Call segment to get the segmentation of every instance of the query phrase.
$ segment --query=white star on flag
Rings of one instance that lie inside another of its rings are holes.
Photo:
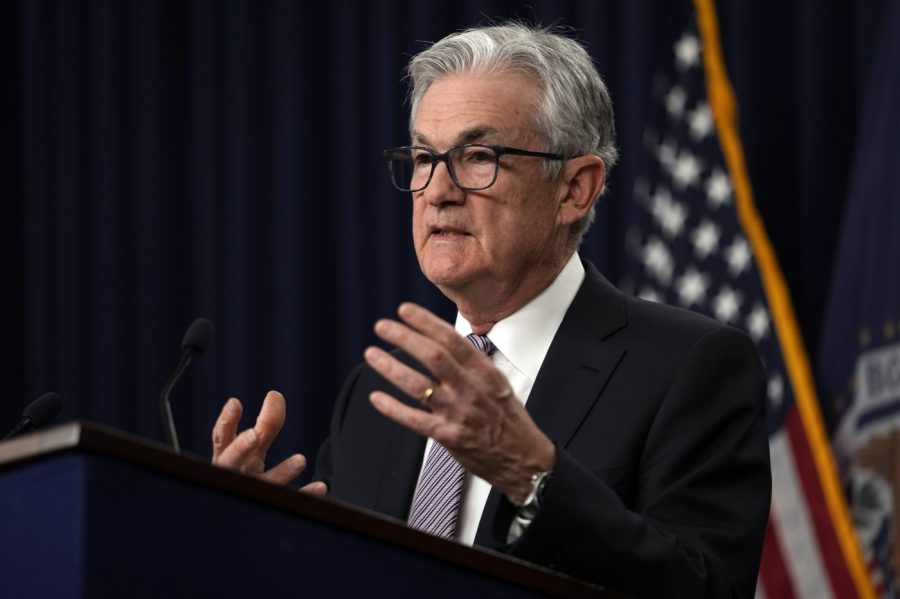
[[[689,185],[694,185],[701,174],[702,168],[702,164],[699,159],[686,149],[682,149],[679,153],[674,165],[671,170],[671,174],[677,188],[683,190]]]
[[[691,237],[694,247],[695,254],[700,261],[705,260],[709,255],[717,250],[719,243],[720,232],[718,226],[713,222],[705,218],[700,225],[692,232]]]
[[[770,323],[770,319],[767,310],[762,304],[757,302],[748,316],[746,320],[746,326],[749,333],[754,342],[758,344],[768,333]]]
[[[680,304],[686,307],[702,303],[705,299],[706,293],[709,286],[709,277],[705,274],[700,272],[692,266],[679,278],[677,288],[678,298]]]
[[[750,266],[751,254],[749,246],[744,237],[740,235],[736,235],[731,245],[724,250],[724,259],[728,266],[729,273],[732,278],[736,278]]]
[[[669,191],[661,185],[659,185],[652,198],[651,212],[666,236],[671,239],[678,236],[683,230],[685,221],[687,217],[687,212],[683,205],[673,200]]]
[[[676,161],[676,147],[674,142],[667,138],[665,141],[661,142],[656,150],[657,158],[661,164],[668,168],[672,168]]]
[[[699,40],[696,36],[685,34],[676,42],[674,49],[676,64],[681,71],[699,64],[701,48]]]
[[[642,253],[644,264],[648,271],[655,276],[658,281],[667,287],[671,281],[674,268],[674,263],[671,255],[666,245],[659,238],[653,237],[648,242],[644,248]]]
[[[728,175],[720,168],[716,167],[712,172],[706,183],[707,202],[710,208],[715,210],[725,204],[729,204],[731,199],[732,189]]]
[[[701,101],[693,111],[691,111],[688,117],[689,128],[691,137],[697,142],[701,141],[713,131],[713,119],[708,104]]]
[[[665,105],[670,115],[674,118],[679,118],[682,116],[687,98],[685,91],[679,87],[673,87],[666,96],[665,101]]]
[[[716,296],[712,302],[712,309],[717,319],[725,323],[730,323],[738,314],[743,300],[740,292],[733,289],[729,285],[724,285]]]

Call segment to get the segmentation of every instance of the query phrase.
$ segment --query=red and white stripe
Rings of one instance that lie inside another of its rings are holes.
[[[770,437],[770,447],[773,483],[773,497],[760,572],[757,596],[771,599],[794,598],[858,597],[858,593],[840,546],[814,461],[811,447],[798,412],[794,409],[789,412],[782,429]]]

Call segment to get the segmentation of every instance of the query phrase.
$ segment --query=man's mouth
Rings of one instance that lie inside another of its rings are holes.
[[[431,235],[443,237],[462,236],[466,236],[470,235],[467,231],[460,229],[452,227],[432,227]]]

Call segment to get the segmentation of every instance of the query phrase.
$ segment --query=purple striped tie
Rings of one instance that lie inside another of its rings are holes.
[[[465,473],[464,469],[443,446],[435,442],[432,446],[426,461],[413,501],[408,522],[410,527],[443,538],[452,538],[455,534]],[[493,354],[496,348],[486,336],[471,334],[466,337],[476,348],[489,356]]]

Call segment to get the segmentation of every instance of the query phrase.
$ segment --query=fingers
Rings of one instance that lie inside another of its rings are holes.
[[[435,438],[435,431],[441,420],[429,412],[417,409],[404,404],[388,394],[380,391],[375,391],[370,396],[370,401],[377,410],[387,417],[425,436]]]
[[[254,428],[250,428],[239,434],[228,446],[223,449],[214,463],[216,465],[245,472],[260,472],[262,462],[254,453],[258,447],[259,437]]]
[[[514,397],[505,378],[492,364],[489,358],[456,332],[454,328],[427,310],[412,303],[403,303],[398,310],[402,322],[386,319],[376,322],[375,331],[382,339],[404,350],[432,373],[436,381],[405,365],[383,350],[371,347],[366,350],[365,357],[368,364],[411,397],[427,404],[432,411],[442,412],[456,404],[452,399],[461,396],[490,398],[491,400],[504,402]],[[434,393],[428,394],[428,388],[433,388]]]
[[[385,341],[405,351],[427,368],[443,383],[463,380],[465,374],[461,367],[461,362],[454,354],[449,340],[436,341],[402,323],[387,319],[381,319],[375,325],[375,333]],[[420,396],[428,384],[422,384],[414,388],[402,386],[418,380],[414,377],[400,376],[396,381],[388,375],[388,379],[397,384],[413,397]],[[403,375],[407,372],[394,367],[390,372]],[[456,340],[460,340],[460,336],[453,331]],[[473,347],[468,349],[474,351]]]
[[[305,470],[307,463],[305,456],[296,453],[264,473],[259,476],[266,480],[278,484],[287,484],[298,476]]]
[[[276,391],[269,391],[266,396],[255,424],[254,429],[259,436],[259,449],[263,457],[281,430],[285,421],[286,413],[286,406],[284,398],[282,394]]]
[[[298,477],[307,467],[307,459],[301,454],[294,454],[266,472],[265,467],[265,455],[284,424],[286,413],[286,407],[283,395],[276,391],[270,391],[266,396],[254,426],[237,435],[237,430],[243,409],[239,400],[231,398],[226,402],[214,426],[212,435],[213,449],[213,464],[256,476],[276,484],[286,484]],[[327,493],[327,487],[322,481],[304,486],[302,490],[310,494],[321,495]]]
[[[220,457],[224,450],[234,442],[237,432],[237,427],[242,414],[242,406],[239,400],[235,398],[230,398],[225,404],[214,426],[212,434],[213,456],[212,460],[214,464],[219,464]]]
[[[299,491],[307,494],[317,496],[323,496],[327,494],[328,488],[324,482],[320,481],[313,481],[302,487]]]
[[[251,474],[261,474],[264,470],[265,455],[281,428],[285,418],[285,409],[284,398],[280,393],[272,391],[266,397],[254,427],[237,434],[237,429],[243,410],[240,401],[232,397],[226,403],[213,429],[213,464]]]
[[[473,358],[480,356],[480,352],[473,352],[471,344],[467,341],[456,331],[454,327],[425,308],[410,302],[405,302],[398,307],[398,314],[405,323],[426,337],[432,340],[445,349],[459,362],[464,364]]]
[[[378,347],[368,347],[363,354],[367,363],[386,379],[392,382],[411,397],[424,401],[427,390],[436,386],[435,382],[420,372],[400,362]]]

